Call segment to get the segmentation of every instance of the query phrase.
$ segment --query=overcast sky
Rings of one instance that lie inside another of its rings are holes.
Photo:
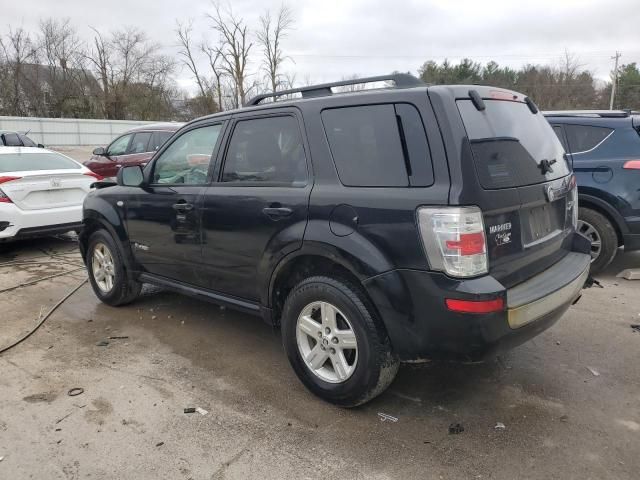
[[[293,59],[285,66],[301,82],[307,77],[317,82],[335,80],[348,75],[376,75],[396,70],[415,72],[426,59],[456,61],[465,56],[483,63],[492,59],[499,63],[517,67],[527,63],[558,63],[565,49],[576,54],[582,64],[600,78],[606,79],[612,67],[611,57],[617,49],[622,52],[622,63],[640,62],[640,0],[539,0],[524,2],[501,0],[314,0],[284,2],[294,10],[295,26],[284,43],[285,50]],[[69,17],[82,36],[90,38],[90,25],[107,32],[125,25],[138,25],[154,40],[160,43],[170,52],[175,52],[175,36],[176,20],[195,19],[195,39],[215,38],[204,15],[212,10],[209,0],[31,0],[4,2],[1,20],[3,27],[20,24],[29,29],[36,28],[40,17]],[[257,26],[258,16],[267,8],[277,9],[282,0],[233,0],[233,11],[251,26]],[[184,69],[175,75],[181,85],[190,86],[189,73]],[[258,49],[254,46],[253,70],[259,66]]]

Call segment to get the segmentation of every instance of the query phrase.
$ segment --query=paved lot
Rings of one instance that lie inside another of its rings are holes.
[[[420,367],[403,367],[391,388],[372,403],[354,410],[338,409],[308,394],[288,366],[277,335],[258,319],[157,289],[148,289],[142,299],[129,306],[117,309],[100,304],[86,284],[54,313],[38,332],[0,358],[0,478],[93,479],[353,479],[471,479],[557,478],[566,479],[637,479],[640,475],[640,333],[634,333],[629,324],[640,323],[640,283],[616,279],[612,274],[627,266],[640,267],[640,255],[620,255],[608,274],[601,277],[603,289],[588,289],[581,301],[552,329],[494,363],[479,365],[432,364]],[[80,261],[73,241],[48,239],[20,244],[0,254],[0,274],[0,290],[78,268]],[[31,328],[39,316],[85,277],[83,270],[0,293],[0,348]],[[463,423],[464,432],[455,436],[448,433],[450,423]],[[206,408],[208,415],[182,413],[189,406]],[[84,387],[84,393],[73,398],[66,394],[73,387]],[[379,420],[379,412],[399,418],[397,422]],[[497,421],[506,425],[504,430],[495,430]],[[95,345],[106,338],[108,346]]]
[[[82,163],[90,159],[92,155],[92,151],[97,147],[102,145],[97,145],[93,147],[89,146],[82,146],[74,147],[70,146],[58,147],[50,147],[51,150],[54,150],[64,154]]]

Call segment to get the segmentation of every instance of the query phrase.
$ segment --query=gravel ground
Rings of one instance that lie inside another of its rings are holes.
[[[474,479],[554,478],[569,479],[637,479],[640,475],[640,334],[629,327],[640,322],[640,283],[615,278],[614,273],[629,267],[640,267],[640,254],[620,254],[608,272],[599,278],[604,288],[593,288],[551,329],[493,363],[467,365],[435,364],[419,367],[404,366],[388,391],[368,405],[348,411],[320,401],[303,388],[289,367],[277,334],[258,319],[158,289],[147,288],[143,297],[128,307],[114,308],[99,303],[86,283],[33,336],[0,357],[0,478],[93,479]],[[86,276],[82,270],[73,272],[81,262],[74,243],[67,239],[46,239],[17,244],[0,254],[0,274],[0,291],[61,273],[71,272],[0,293],[0,348],[33,327],[37,319]],[[454,436],[447,432],[450,424],[461,423],[465,431]],[[207,415],[182,413],[185,407],[202,407]],[[84,393],[73,397],[66,394],[72,387],[83,387]],[[398,418],[382,422],[379,412]]]

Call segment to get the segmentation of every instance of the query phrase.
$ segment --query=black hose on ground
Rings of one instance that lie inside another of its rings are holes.
[[[89,279],[84,279],[75,287],[70,291],[55,304],[40,320],[36,326],[30,331],[13,343],[7,346],[0,348],[0,355],[21,343],[29,337],[39,329],[51,315],[54,312],[69,298],[86,283]]]

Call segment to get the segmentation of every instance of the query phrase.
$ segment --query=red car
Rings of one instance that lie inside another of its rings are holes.
[[[95,173],[107,178],[116,177],[118,171],[122,166],[146,165],[156,152],[183,124],[172,122],[173,123],[150,124],[132,129],[119,136],[106,147],[98,147],[93,150],[93,156],[83,164]]]

